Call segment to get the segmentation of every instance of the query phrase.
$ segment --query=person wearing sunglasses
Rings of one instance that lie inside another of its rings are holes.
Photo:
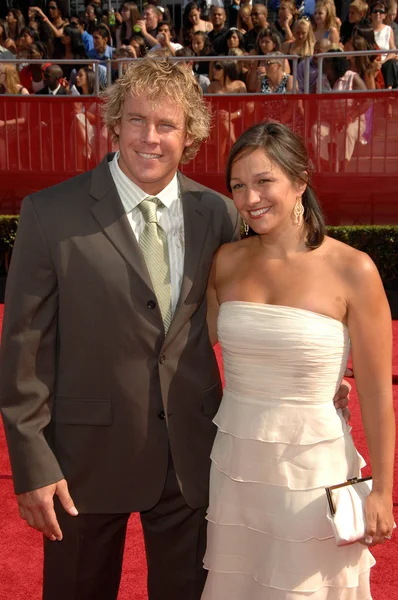
[[[293,91],[293,79],[292,75],[285,73],[284,69],[285,59],[280,57],[283,56],[281,52],[276,52],[268,55],[267,60],[263,61],[265,68],[265,75],[258,79],[256,92],[264,94],[282,94]]]
[[[387,13],[387,4],[383,0],[379,0],[372,6],[371,13],[371,25],[374,31],[376,44],[382,50],[395,49],[394,34],[392,28],[384,23]],[[398,87],[397,55],[391,54],[382,54],[382,72],[386,88],[390,89]]]
[[[228,94],[245,93],[247,92],[245,83],[239,79],[239,71],[235,60],[229,60],[231,59],[213,63],[213,80],[210,85],[207,92],[209,94]]]
[[[268,11],[266,6],[262,4],[254,4],[252,8],[251,17],[253,29],[247,33],[245,41],[246,45],[246,51],[249,52],[255,48],[258,35],[265,28],[269,27],[268,19]]]
[[[50,0],[47,5],[47,9],[48,17],[38,6],[32,7],[32,9],[36,15],[42,19],[46,25],[50,28],[52,33],[57,40],[57,38],[61,39],[63,35],[63,30],[65,25],[69,23],[63,11],[62,4],[58,4],[56,0]]]

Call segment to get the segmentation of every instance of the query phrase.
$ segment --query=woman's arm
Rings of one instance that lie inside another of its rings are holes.
[[[338,44],[340,40],[340,35],[338,29],[335,27],[331,27],[330,30],[328,38],[331,43],[334,44]]]
[[[350,259],[350,265],[347,269],[348,294],[347,301],[347,320],[352,346],[352,353],[356,384],[360,403],[363,424],[370,456],[373,479],[373,490],[366,503],[367,535],[373,538],[373,543],[384,541],[385,536],[391,533],[393,526],[392,503],[393,472],[395,443],[395,422],[392,397],[392,344],[391,315],[379,274],[373,262],[367,255],[360,253],[354,260]]]
[[[217,322],[219,310],[219,305],[216,292],[215,282],[216,264],[217,254],[215,254],[208,282],[207,291],[207,323],[209,334],[210,340],[213,347],[218,341]]]
[[[257,70],[259,65],[259,61],[252,61],[250,65],[248,74],[247,79],[247,88],[248,92],[253,93],[258,91],[258,83]]]
[[[61,29],[57,29],[51,22],[42,10],[38,7],[32,7],[32,10],[42,18],[44,23],[49,26],[49,27],[52,31],[53,35],[57,38],[61,38],[63,35],[63,26]],[[66,25],[66,21],[65,23],[62,25]]]
[[[372,89],[372,90],[376,89],[375,73],[373,68],[371,67],[365,71],[364,76],[364,82],[367,88],[368,89]]]

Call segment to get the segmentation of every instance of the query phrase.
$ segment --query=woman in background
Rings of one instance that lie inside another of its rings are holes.
[[[243,52],[245,49],[244,36],[238,29],[234,27],[235,28],[230,28],[226,35],[226,39],[228,50],[236,48],[240,48]]]
[[[316,41],[319,41],[324,38],[329,39],[332,44],[339,42],[340,36],[336,21],[336,17],[335,6],[333,0],[318,0],[315,5],[314,18],[315,25],[314,26],[314,33]]]
[[[215,62],[213,68],[213,80],[208,89],[208,94],[228,94],[247,93],[246,86],[239,76],[239,71],[235,61],[227,59],[219,62]]]
[[[251,17],[251,11],[252,9],[250,4],[246,3],[240,7],[238,14],[237,23],[237,27],[242,34],[245,34],[253,29],[253,25]]]
[[[382,0],[377,0],[373,5],[371,11],[371,26],[374,30],[375,40],[377,45],[380,50],[388,50],[395,49],[395,43],[393,30],[389,25],[385,25],[384,22],[387,12],[387,3]],[[392,54],[381,54],[382,66],[382,72],[386,88],[390,89],[398,87],[398,72],[397,68],[396,55]]]
[[[30,64],[26,66],[21,70],[20,75],[21,84],[28,90],[30,94],[35,93],[45,87],[43,81],[45,68],[51,64],[48,60],[48,57],[46,47],[40,42],[34,42],[29,48],[27,54],[27,59],[34,60],[42,59],[44,63],[38,64]]]
[[[2,93],[6,94],[21,95],[29,95],[29,91],[22,85],[20,81],[20,77],[15,65],[8,63],[0,63],[0,85],[3,89]]]
[[[129,45],[131,39],[134,33],[134,28],[137,22],[140,18],[140,13],[137,4],[134,2],[124,2],[121,9],[120,14],[122,21],[120,25],[116,29],[115,35],[116,39],[116,47],[117,49],[124,45]]]
[[[206,33],[200,31],[196,31],[193,35],[191,45],[193,51],[196,56],[214,56],[214,50],[212,45]],[[212,79],[212,66],[210,62],[204,61],[194,63],[193,69],[195,74],[200,75],[205,75]]]
[[[200,7],[198,3],[193,0],[186,5],[183,15],[183,22],[179,38],[180,43],[184,46],[191,47],[194,33],[199,32],[203,32],[207,33],[213,29],[213,26],[211,22],[202,20]]]
[[[302,59],[306,56],[313,56],[314,52],[315,38],[311,23],[308,17],[302,17],[296,21],[293,28],[294,41],[290,42],[285,42],[282,47],[282,53],[292,55],[299,55]],[[291,70],[292,70],[292,61],[289,61]]]
[[[259,56],[267,56],[271,53],[273,54],[281,51],[281,40],[274,28],[267,28],[260,31],[258,35],[255,49],[251,51],[251,54]],[[264,60],[259,61],[257,60],[250,63],[249,72],[247,82],[248,92],[257,92],[258,82],[266,73],[266,65]],[[283,69],[285,73],[290,73],[290,66],[287,60],[285,58]]]
[[[16,44],[20,37],[22,31],[25,26],[25,21],[23,16],[20,10],[11,8],[6,17],[7,24],[8,28],[8,38],[12,39]]]
[[[86,59],[87,56],[80,30],[76,24],[69,24],[64,27],[62,39],[61,40],[62,44],[62,51],[59,56],[53,58],[59,58],[70,59],[71,61],[79,59]],[[64,76],[69,82],[73,74],[71,85],[73,85],[77,67],[72,61],[70,64],[62,64],[62,68]]]
[[[299,13],[297,9],[295,0],[281,0],[278,12],[278,18],[274,24],[275,28],[280,36],[282,42],[293,41],[294,37],[292,31],[295,22],[298,17]]]

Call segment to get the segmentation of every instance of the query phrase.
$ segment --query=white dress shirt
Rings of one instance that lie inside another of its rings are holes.
[[[158,222],[167,235],[170,269],[172,314],[174,314],[180,293],[183,275],[185,247],[183,211],[177,173],[172,180],[156,197],[160,199],[164,206],[158,208],[157,213]],[[118,165],[119,151],[109,164],[110,171],[124,208],[131,227],[138,242],[145,226],[145,220],[138,206],[148,195],[125,175]]]
[[[50,95],[54,95],[55,96],[60,88],[61,86],[61,84],[60,84],[53,90],[52,90],[49,88],[48,87],[49,93]]]

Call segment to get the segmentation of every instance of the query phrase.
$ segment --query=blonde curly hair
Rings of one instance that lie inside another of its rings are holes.
[[[211,115],[208,107],[203,98],[203,93],[190,68],[180,62],[172,61],[166,58],[147,56],[132,63],[118,80],[101,94],[103,100],[102,115],[106,126],[114,142],[118,142],[118,136],[115,131],[115,126],[119,125],[122,117],[125,97],[129,95],[137,97],[143,94],[148,98],[148,102],[155,104],[161,99],[168,98],[174,103],[182,107],[185,115],[186,134],[193,140],[192,145],[185,148],[180,163],[187,163],[195,157],[202,142],[210,136]]]

